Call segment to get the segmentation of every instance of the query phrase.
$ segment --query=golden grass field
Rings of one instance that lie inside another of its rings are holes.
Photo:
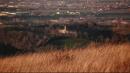
[[[129,43],[115,44],[109,43],[101,45],[97,45],[93,43],[94,44],[90,44],[87,48],[81,49],[70,50],[62,51],[53,51],[37,53],[30,53],[22,55],[13,56],[13,57],[0,58],[0,72],[130,72],[130,45]]]

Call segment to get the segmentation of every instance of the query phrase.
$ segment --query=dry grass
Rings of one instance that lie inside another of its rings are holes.
[[[130,72],[130,45],[129,43],[119,44],[112,44],[108,43],[110,44],[105,44],[101,46],[97,46],[94,44],[90,45],[86,48],[85,49],[81,49],[65,51],[55,51],[43,53],[38,53],[28,54],[11,57],[0,59],[0,72]]]

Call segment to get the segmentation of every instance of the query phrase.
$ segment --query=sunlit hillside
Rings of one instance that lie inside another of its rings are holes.
[[[119,44],[113,44],[107,43],[102,45],[101,43],[100,45],[98,44],[92,43],[87,47],[83,49],[70,50],[62,51],[52,51],[37,53],[30,53],[22,55],[17,55],[12,57],[0,58],[0,72],[130,72],[130,45],[129,43]]]

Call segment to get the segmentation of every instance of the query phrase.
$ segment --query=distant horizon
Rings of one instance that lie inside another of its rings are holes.
[[[128,9],[129,9],[129,4],[130,6],[129,2],[130,2],[129,0],[113,0],[115,1],[111,0],[0,0],[0,7],[4,6],[3,7],[3,9],[12,7],[17,9],[15,10],[17,11],[12,11],[14,12],[18,11],[18,10],[22,12],[26,12],[24,11],[31,12],[33,14],[47,15],[56,14],[66,14],[79,15],[81,13],[87,13],[87,14],[91,13],[95,13],[107,11],[107,12],[112,11],[121,12],[119,11],[123,12],[122,11],[130,12]],[[7,11],[11,11],[9,10],[4,10]]]

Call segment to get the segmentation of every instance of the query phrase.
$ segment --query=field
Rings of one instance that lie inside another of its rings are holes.
[[[57,33],[59,32],[52,32],[61,29],[57,28],[54,27],[60,27],[60,25],[56,25],[52,27],[56,29],[50,29],[48,25],[26,26],[13,26],[5,25],[5,27],[1,27],[0,30],[0,72],[130,72],[130,26],[124,26],[126,25],[118,26],[114,26],[98,25],[94,23],[91,23],[91,27],[89,24],[85,23],[84,25],[80,24],[76,24],[68,25],[67,28],[69,28],[65,31],[72,33],[76,33],[77,36],[72,35],[68,36],[65,36],[68,34]],[[54,33],[52,34],[47,34],[49,33]],[[56,35],[59,34],[61,35]]]
[[[106,23],[105,22],[100,24],[94,21],[86,21],[84,22],[71,22],[71,23],[67,25],[61,26],[63,24],[54,24],[52,25],[48,23],[48,24],[41,25],[43,24],[37,24],[25,25],[28,23],[11,23],[1,26],[0,27],[0,72],[130,72],[130,26],[129,24],[123,25],[125,24],[114,24],[106,25]],[[64,33],[62,32],[58,32],[60,31],[64,31]]]
[[[7,57],[0,58],[0,72],[130,72],[130,43],[120,43],[116,44],[108,43],[103,44],[91,43],[88,47],[79,49],[68,50],[60,51],[62,50],[42,52],[32,53],[27,53],[19,55]]]

